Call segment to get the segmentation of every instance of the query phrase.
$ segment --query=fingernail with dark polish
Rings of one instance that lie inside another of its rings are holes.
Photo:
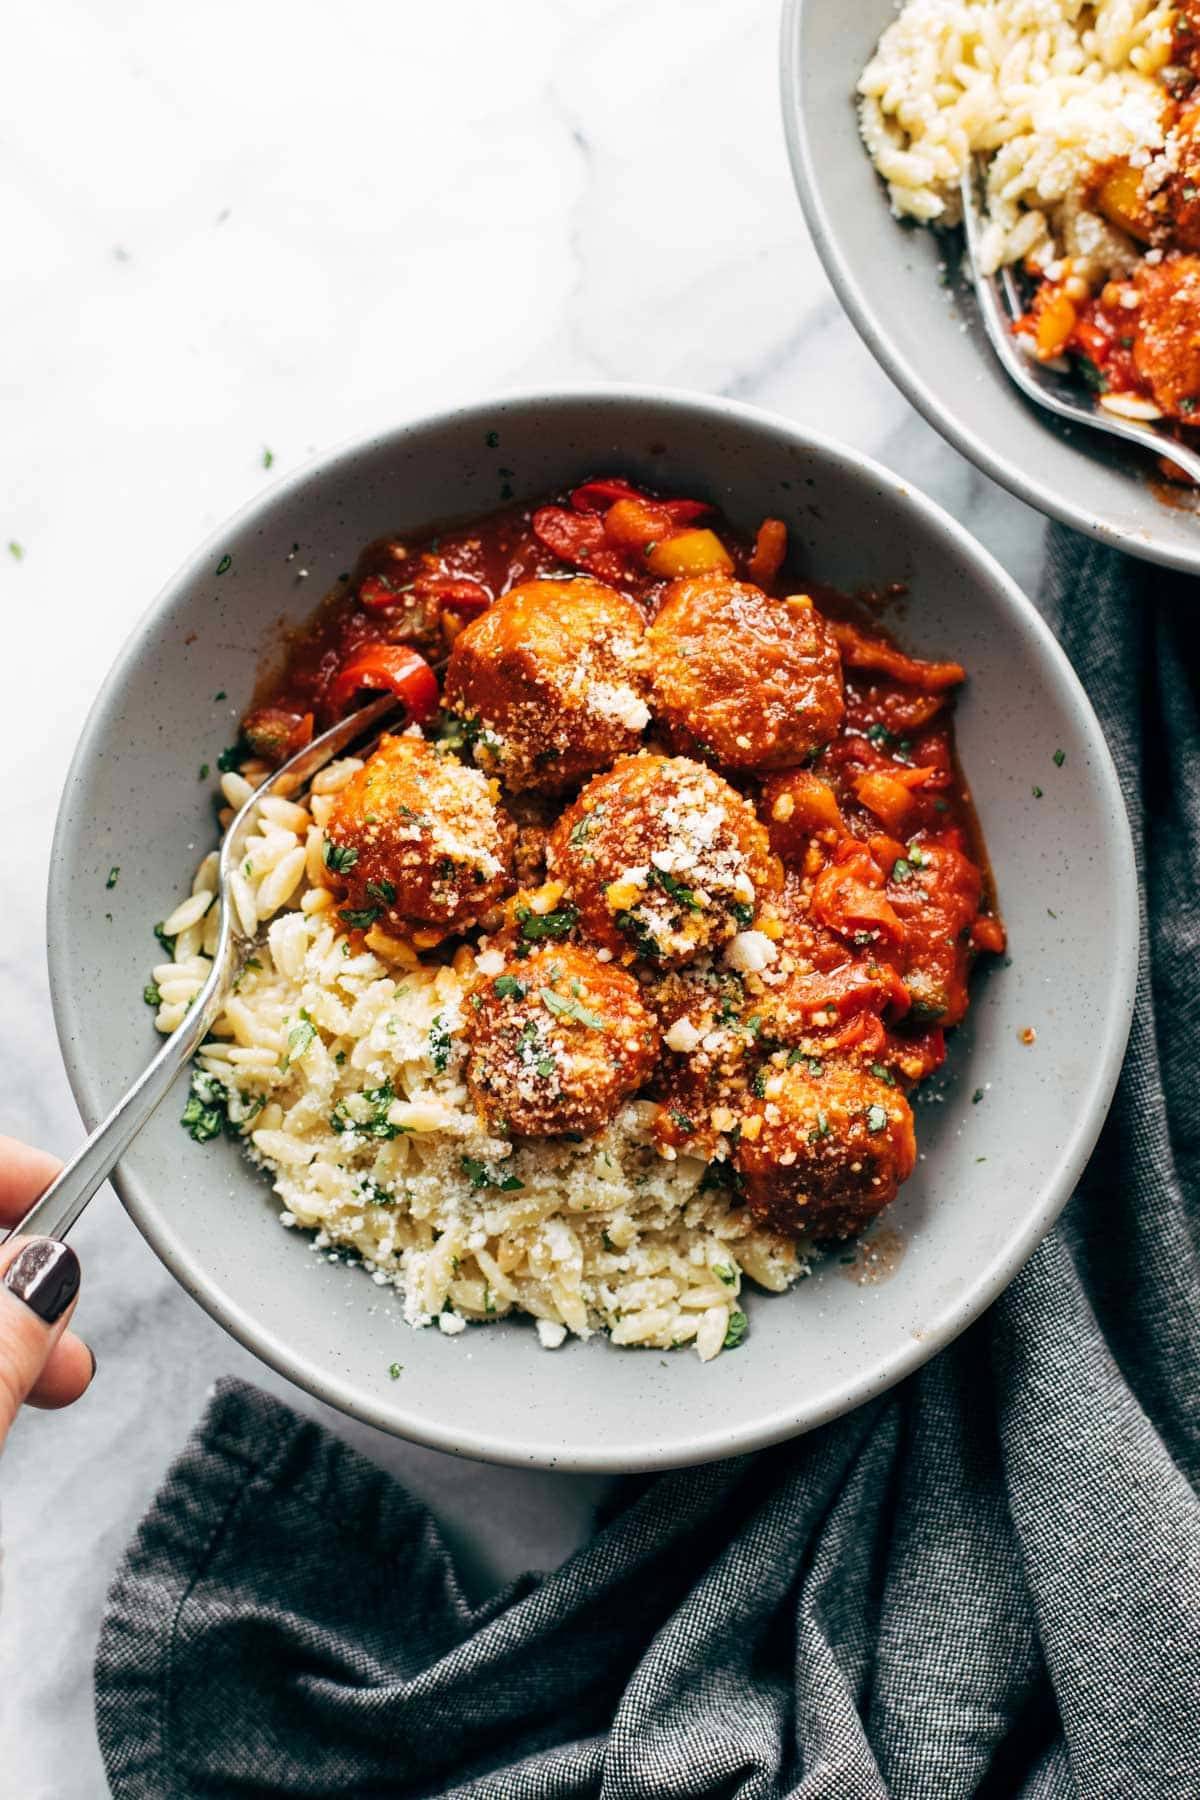
[[[91,1374],[89,1380],[89,1387],[96,1376],[97,1368],[97,1359],[95,1353],[90,1344],[84,1345],[87,1348],[91,1363]]]
[[[74,1251],[66,1244],[49,1238],[35,1240],[24,1247],[4,1274],[4,1285],[49,1325],[60,1318],[78,1292],[80,1281],[80,1265]]]

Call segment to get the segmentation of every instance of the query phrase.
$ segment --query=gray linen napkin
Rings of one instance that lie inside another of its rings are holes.
[[[1200,1277],[1197,1188],[1200,1159],[1200,742],[1197,596],[1181,581],[1057,533],[1041,602],[1097,706],[1120,771],[1138,848],[1145,923],[1137,1016],[1117,1099],[1098,1150],[1060,1225],[982,1322],[897,1391],[798,1442],[749,1458],[624,1485],[596,1537],[555,1574],[524,1578],[479,1609],[465,1600],[434,1521],[387,1477],[309,1423],[243,1384],[224,1383],[135,1536],[112,1590],[97,1659],[97,1724],[118,1800],[259,1794],[535,1797],[802,1796],[809,1800],[1195,1796],[1200,1794]]]

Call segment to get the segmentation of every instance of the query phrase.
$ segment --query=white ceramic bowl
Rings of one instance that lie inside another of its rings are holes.
[[[961,657],[972,674],[959,711],[960,748],[988,838],[1011,939],[1011,964],[982,979],[934,1100],[918,1107],[919,1168],[889,1216],[907,1247],[891,1281],[859,1288],[837,1261],[787,1296],[750,1296],[747,1343],[704,1367],[693,1355],[615,1350],[602,1338],[543,1352],[528,1320],[472,1329],[457,1338],[407,1328],[391,1291],[314,1256],[301,1234],[280,1229],[274,1196],[228,1140],[196,1147],[179,1128],[183,1081],[123,1161],[115,1185],[136,1223],[188,1291],[262,1359],[333,1405],[384,1429],[445,1449],[505,1462],[600,1470],[652,1469],[748,1451],[825,1422],[900,1379],[972,1321],[1018,1270],[1069,1195],[1101,1126],[1124,1050],[1135,980],[1136,906],[1130,837],[1113,767],[1094,715],[1065,657],[1029,602],[959,525],[920,495],[863,457],[752,409],[693,395],[615,389],[498,400],[414,423],[330,453],[260,496],[193,555],[164,590],[110,672],[82,734],[60,811],[49,891],[49,956],[60,1039],[81,1112],[92,1123],[139,1071],[157,1045],[141,990],[158,952],[152,933],[215,834],[208,790],[195,774],[230,738],[282,613],[299,620],[370,538],[494,508],[508,486],[523,498],[605,470],[712,499],[746,528],[770,511],[787,519],[807,573],[848,590],[900,580],[912,585],[902,635],[913,651]],[[297,583],[294,543],[311,575]]]
[[[785,0],[782,27],[782,105],[793,174],[814,242],[841,303],[873,355],[927,420],[977,466],[1035,508],[1134,556],[1200,574],[1200,514],[1181,491],[1161,482],[1152,459],[1133,447],[1044,413],[1019,394],[990,349],[969,286],[955,277],[958,238],[896,220],[858,132],[855,89],[861,71],[898,8],[895,0]]]

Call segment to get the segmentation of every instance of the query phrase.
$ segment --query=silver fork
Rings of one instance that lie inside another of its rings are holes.
[[[244,846],[257,819],[258,802],[273,795],[289,798],[301,791],[327,762],[383,727],[392,714],[402,714],[401,702],[387,694],[340,721],[277,769],[240,808],[222,839],[215,905],[220,908],[220,927],[211,971],[184,1018],[150,1064],[15,1227],[0,1240],[21,1233],[64,1239],[106,1177],[158,1106],[219,1015],[238,964],[254,940],[242,926],[230,897],[229,878],[241,863]]]
[[[1041,363],[1023,349],[1011,327],[1024,310],[1013,272],[1008,266],[987,277],[981,271],[980,248],[982,229],[976,169],[968,165],[961,180],[962,207],[969,271],[982,320],[993,350],[1012,381],[1033,403],[1077,424],[1135,444],[1157,456],[1165,456],[1200,483],[1200,454],[1146,425],[1120,417],[1099,406],[1073,372]]]

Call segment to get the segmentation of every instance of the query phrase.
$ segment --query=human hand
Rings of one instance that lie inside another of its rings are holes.
[[[61,1408],[76,1399],[90,1386],[96,1362],[87,1345],[68,1328],[78,1294],[80,1274],[78,1259],[68,1246],[46,1238],[17,1238],[0,1245],[0,1447],[24,1402],[43,1408]],[[56,1158],[11,1138],[0,1136],[0,1227],[12,1227],[55,1176],[61,1166]]]

